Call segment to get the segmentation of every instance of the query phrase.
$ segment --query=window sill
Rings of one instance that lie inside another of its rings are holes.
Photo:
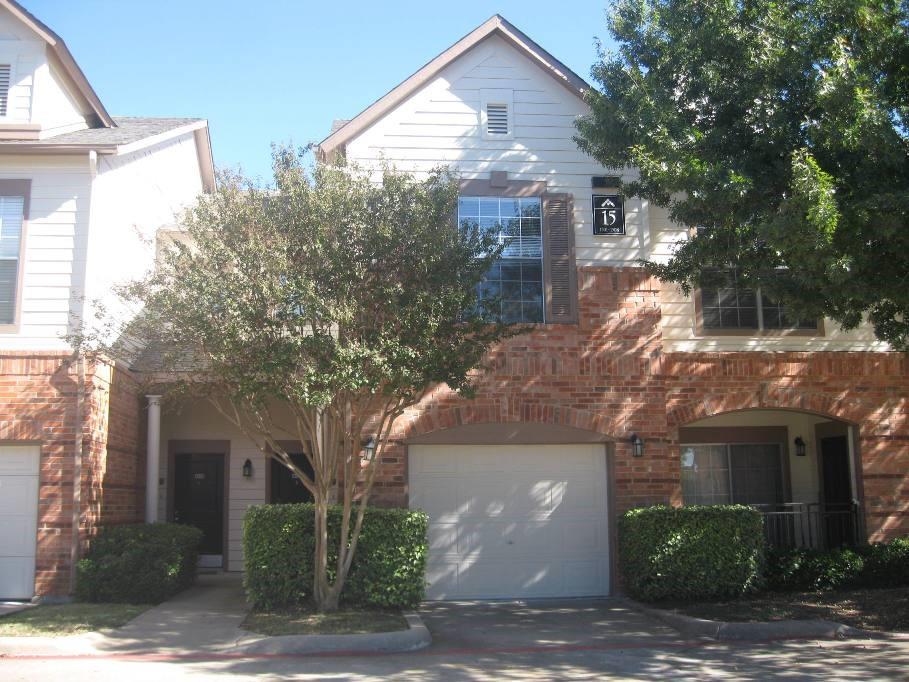
[[[805,337],[824,338],[825,334],[823,329],[801,329],[779,330],[755,330],[733,329],[697,329],[695,332],[696,336],[704,338],[713,337],[769,338],[792,337]]]

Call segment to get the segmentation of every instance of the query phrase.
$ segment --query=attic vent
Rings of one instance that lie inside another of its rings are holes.
[[[11,68],[9,64],[0,64],[0,116],[6,116],[7,114],[9,89],[10,89],[10,82]]]
[[[499,103],[487,103],[486,108],[486,131],[488,135],[507,135],[509,132],[509,123],[508,108],[507,104]]]

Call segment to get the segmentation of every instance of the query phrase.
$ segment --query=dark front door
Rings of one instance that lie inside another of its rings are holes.
[[[821,473],[823,486],[822,514],[826,546],[831,547],[854,544],[855,540],[855,518],[852,501],[851,480],[849,465],[849,452],[847,436],[821,438]]]
[[[174,482],[174,522],[195,526],[203,531],[203,538],[199,554],[219,555],[223,553],[224,509],[224,456],[220,454],[176,454],[175,459]]]

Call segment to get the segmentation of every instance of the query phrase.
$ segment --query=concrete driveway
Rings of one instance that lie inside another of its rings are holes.
[[[605,599],[573,599],[569,600],[539,600],[515,602],[428,602],[418,610],[433,637],[432,651],[482,651],[490,649],[523,651],[536,649],[621,648],[653,646],[659,643],[678,643],[679,633],[628,607],[621,600]]]
[[[686,640],[672,630],[626,607],[620,600],[582,600],[497,603],[427,603],[419,611],[434,636],[433,646],[416,652],[388,655],[235,656],[203,644],[211,633],[223,630],[228,634],[235,626],[237,589],[227,581],[200,587],[167,604],[167,608],[121,631],[119,641],[100,656],[68,655],[0,658],[0,680],[116,681],[173,680],[427,680],[494,680],[611,679],[634,680],[667,679],[700,680],[876,680],[905,679],[909,665],[909,641],[796,641],[737,644]],[[190,602],[201,598],[208,608],[188,615]]]

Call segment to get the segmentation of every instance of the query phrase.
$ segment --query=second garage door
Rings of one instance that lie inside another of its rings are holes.
[[[603,444],[587,445],[416,445],[409,447],[410,507],[426,510],[430,518],[427,599],[578,597],[606,595],[609,591],[609,553],[606,457]]]

